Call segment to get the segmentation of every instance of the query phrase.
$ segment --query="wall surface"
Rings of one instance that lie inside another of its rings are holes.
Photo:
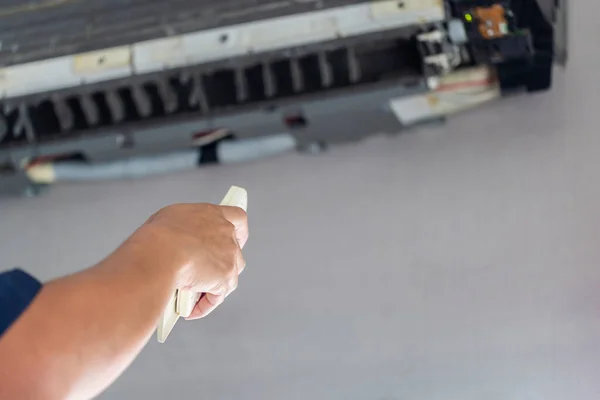
[[[195,399],[326,400],[550,400],[598,398],[600,387],[600,136],[598,129],[600,96],[600,53],[594,49],[600,2],[578,0],[573,8],[571,60],[567,71],[557,71],[555,87],[551,93],[514,98],[459,116],[443,127],[423,129],[396,137],[379,136],[362,143],[339,147],[319,156],[291,155],[252,164],[205,169],[197,172],[145,180],[88,185],[58,185],[40,199],[0,201],[0,255],[3,268],[20,265],[45,280],[89,266],[111,250],[156,209],[172,202],[218,201],[231,183],[249,188],[252,237],[245,254],[249,263],[238,290],[216,314],[201,322],[179,324],[165,346],[152,341],[125,375],[104,395],[105,399],[162,399],[177,395]]]

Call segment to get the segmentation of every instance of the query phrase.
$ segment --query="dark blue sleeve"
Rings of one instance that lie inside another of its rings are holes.
[[[21,270],[16,269],[11,271],[0,273],[0,336],[2,336],[5,332],[17,319],[26,309],[38,293],[42,286],[40,282],[28,274]]]

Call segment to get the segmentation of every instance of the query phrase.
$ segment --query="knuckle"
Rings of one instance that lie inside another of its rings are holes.
[[[228,252],[225,263],[224,268],[224,276],[228,279],[235,273],[237,258],[236,259],[236,254],[232,252]]]
[[[246,265],[246,261],[240,248],[238,246],[237,253],[237,265],[240,269],[244,269]]]
[[[230,293],[236,290],[238,286],[238,283],[237,274],[234,274],[234,275],[230,277],[226,284],[228,291],[228,293]]]
[[[246,211],[239,207],[235,207],[238,211],[240,222],[247,224],[248,222],[248,215]]]
[[[224,229],[226,229],[229,235],[231,235],[235,233],[235,225],[229,221],[228,220],[224,220],[223,223]]]
[[[239,282],[236,275],[232,280],[230,283],[231,292],[237,289]]]
[[[229,263],[235,265],[236,259],[238,255],[239,247],[236,241],[230,234],[224,244],[224,249]]]
[[[236,274],[236,259],[232,257],[228,260],[225,272],[225,276],[228,280]]]
[[[223,255],[221,266],[221,273],[224,280],[228,280],[235,274],[237,258],[236,253],[227,249]]]
[[[201,204],[196,204],[195,207],[197,208],[198,212],[200,212],[208,214],[217,214],[217,209],[215,205],[207,203],[199,203]]]
[[[248,215],[246,211],[239,207],[231,207],[232,212],[234,220],[235,220],[236,224],[244,226],[248,226]]]
[[[227,242],[235,233],[235,226],[228,221],[224,219],[219,221],[218,220],[217,230],[219,235],[223,241]]]

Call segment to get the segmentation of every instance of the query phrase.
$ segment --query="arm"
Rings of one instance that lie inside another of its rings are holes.
[[[154,216],[111,255],[97,265],[82,272],[46,284],[30,306],[0,340],[0,398],[44,399],[89,398],[98,394],[114,381],[133,360],[150,338],[169,298],[175,289],[184,288],[207,294],[200,300],[192,314],[193,318],[203,317],[216,308],[237,285],[237,277],[245,265],[240,250],[247,238],[246,215],[241,209],[206,205],[179,205],[165,208]]]

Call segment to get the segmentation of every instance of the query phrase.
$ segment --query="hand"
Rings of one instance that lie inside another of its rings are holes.
[[[240,251],[249,236],[245,212],[238,208],[192,204],[168,206],[155,214],[113,253],[96,265],[78,273],[47,283],[26,310],[0,340],[0,397],[36,399],[92,398],[97,396],[117,378],[139,353],[151,336],[168,302],[177,288],[184,288],[205,294],[193,311],[193,318],[203,317],[216,308],[237,286],[238,275],[246,265]]]
[[[247,215],[242,209],[235,207],[218,206],[207,204],[180,204],[166,207],[151,217],[128,241],[146,253],[144,258],[152,263],[157,263],[159,268],[172,269],[175,274],[175,288],[191,290],[203,295],[188,319],[202,318],[208,315],[224,301],[227,296],[237,288],[239,275],[246,265],[241,250],[248,238],[248,230]]]

